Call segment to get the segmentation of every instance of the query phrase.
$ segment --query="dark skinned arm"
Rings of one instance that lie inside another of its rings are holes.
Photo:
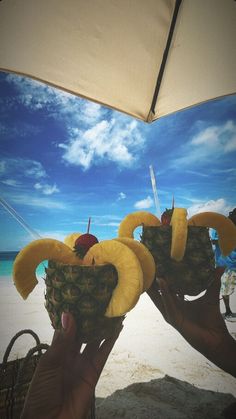
[[[224,268],[216,268],[215,275],[215,279],[206,292],[204,296],[192,301],[187,301],[172,293],[169,288],[167,282],[163,279],[159,279],[153,283],[151,287],[148,291],[148,295],[162,314],[165,320],[177,330],[191,346],[224,371],[236,377],[236,342],[230,334],[227,328],[220,312],[220,301],[219,297],[220,285],[220,278],[224,271]]]

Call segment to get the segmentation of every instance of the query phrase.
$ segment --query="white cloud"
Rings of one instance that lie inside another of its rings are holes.
[[[134,207],[137,209],[147,209],[153,206],[153,200],[149,195],[148,197],[142,200],[138,201],[134,204]]]
[[[192,217],[191,216],[201,212],[216,212],[224,215],[228,215],[229,211],[233,209],[232,208],[223,198],[220,198],[216,200],[212,200],[205,202],[200,202],[195,204],[188,208],[188,217]]]
[[[81,167],[85,170],[89,169],[92,165],[99,165],[105,160],[110,161],[122,166],[129,166],[135,163],[139,157],[138,152],[143,148],[144,140],[138,122],[122,115],[117,112],[109,110],[95,103],[86,101],[80,98],[38,82],[31,79],[11,74],[7,76],[7,80],[17,86],[18,94],[15,99],[29,109],[37,110],[44,109],[48,118],[52,118],[58,120],[62,120],[68,135],[66,143],[61,141],[57,146],[63,150],[62,159],[64,163]]]
[[[113,227],[117,227],[121,224],[118,222],[111,221],[109,222],[97,222],[96,225],[99,226],[105,226],[110,227],[108,226]]]
[[[7,180],[3,180],[0,182],[8,186],[17,187],[21,186],[21,183],[14,179],[5,179]]]
[[[99,122],[93,127],[83,131],[76,129],[70,131],[71,137],[67,144],[59,144],[59,147],[65,150],[63,158],[68,164],[80,166],[85,170],[89,169],[92,164],[98,164],[105,159],[124,166],[130,166],[136,159],[136,152],[140,149],[144,142],[144,140],[138,127],[138,123],[135,121],[131,121],[124,118],[122,119],[117,117],[110,120],[103,120]]]
[[[1,174],[5,173],[7,168],[6,167],[6,161],[4,160],[0,160],[0,174]]]
[[[186,173],[192,174],[197,176],[204,177],[209,177],[209,173],[203,173],[202,171],[192,170],[186,170]]]
[[[25,176],[29,178],[37,179],[46,177],[47,175],[45,170],[40,162],[34,160],[19,158],[5,158],[7,159],[2,159],[0,162],[0,174],[5,175],[11,175],[11,174],[18,177],[23,177]]]
[[[82,114],[82,118],[83,122],[89,124],[89,125],[96,124],[101,118],[105,112],[99,104],[91,102],[85,102],[83,107],[81,109]]]
[[[218,126],[211,126],[202,131],[192,138],[192,142],[191,140],[192,145],[201,146],[201,145],[205,146],[209,149],[220,147],[223,153],[227,153],[231,151],[236,150],[236,124],[232,121],[227,121],[224,125]]]
[[[122,192],[120,192],[118,196],[118,201],[121,200],[125,199],[126,198],[126,194]]]
[[[46,184],[36,183],[34,186],[34,187],[36,190],[40,190],[44,195],[51,195],[55,193],[59,192],[59,190],[56,184],[52,185]]]
[[[64,242],[65,237],[69,234],[65,231],[40,231],[39,233],[42,238],[50,238]]]
[[[24,168],[24,172],[25,176],[38,179],[38,178],[47,177],[46,172],[43,167],[41,163],[34,161],[24,161],[24,165],[26,162],[28,166],[28,168],[26,167]]]
[[[235,122],[228,120],[225,124],[212,126],[206,128],[197,134],[185,145],[181,148],[182,157],[175,159],[170,166],[174,167],[179,166],[182,168],[185,166],[189,166],[195,163],[199,166],[203,163],[211,162],[213,158],[215,160],[223,156],[236,151],[236,126]]]
[[[109,215],[100,215],[102,216],[93,215],[91,218],[93,227],[94,226],[104,226],[117,227],[120,225],[121,219],[120,217],[108,214]],[[69,223],[70,227],[72,225],[76,225],[80,226],[81,225],[86,225],[86,227],[88,223],[87,219],[86,221],[70,221]]]
[[[68,207],[67,206],[64,202],[54,200],[44,197],[37,198],[37,197],[30,196],[30,194],[22,193],[23,194],[13,196],[12,194],[11,199],[11,201],[15,203],[33,207],[43,208],[46,210],[54,209],[57,210],[64,210]]]
[[[52,87],[48,85],[29,78],[14,75],[10,73],[7,77],[8,82],[13,83],[18,91],[18,95],[16,99],[27,108],[33,110],[38,110],[42,109],[46,110],[49,118],[60,119],[69,126],[77,126],[81,121],[85,124],[93,124],[97,122],[106,111],[99,105],[95,103],[89,102],[88,103],[84,100],[67,92]]]

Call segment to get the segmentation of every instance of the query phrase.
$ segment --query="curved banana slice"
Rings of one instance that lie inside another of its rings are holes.
[[[226,256],[234,250],[236,246],[236,227],[232,221],[224,215],[212,212],[205,212],[194,215],[188,221],[188,225],[195,226],[202,226],[212,228],[217,230],[219,238],[219,245],[223,256]]]
[[[118,232],[118,236],[121,237],[128,237],[132,238],[134,237],[133,233],[135,229],[143,224],[146,226],[157,226],[161,225],[161,223],[159,219],[154,215],[146,211],[136,211],[138,212],[131,213],[126,216],[122,221],[120,224]]]
[[[64,238],[64,243],[68,246],[73,250],[74,248],[75,242],[77,238],[81,236],[82,233],[75,232],[70,234]]]
[[[182,260],[185,252],[186,246],[188,228],[187,215],[187,210],[183,208],[175,208],[172,216],[170,225],[172,226],[172,231],[171,254],[171,258],[179,262],[180,261]]]
[[[37,267],[43,260],[54,259],[57,261],[67,264],[71,264],[75,265],[82,264],[82,262],[70,248],[66,244],[54,239],[47,238],[45,239],[40,239],[33,241],[22,249],[17,256],[14,262],[13,269],[13,279],[17,290],[24,299],[26,299],[38,282],[35,271]]]
[[[135,254],[140,262],[143,273],[143,288],[142,292],[143,292],[147,291],[150,287],[155,277],[156,268],[154,259],[150,252],[145,245],[131,238],[125,237],[119,237],[121,238],[117,238],[113,239],[116,240],[128,246]]]
[[[124,244],[114,240],[106,240],[92,246],[86,254],[83,260],[85,265],[99,264],[109,263],[114,265],[118,274],[118,284],[114,290],[110,301],[106,311],[105,316],[110,317],[118,317],[123,315],[132,309],[136,304],[142,292],[143,286],[143,274],[142,269],[137,257],[131,249],[130,249]]]

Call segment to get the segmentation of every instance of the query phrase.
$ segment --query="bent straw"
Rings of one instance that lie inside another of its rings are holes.
[[[154,200],[156,208],[157,215],[160,219],[161,215],[160,205],[157,192],[156,182],[154,172],[152,165],[149,166],[150,172],[150,174],[152,186],[154,198]]]
[[[41,236],[28,225],[21,216],[17,213],[15,209],[10,206],[6,201],[6,200],[0,197],[0,203],[3,207],[18,223],[29,233],[36,239],[41,238]]]

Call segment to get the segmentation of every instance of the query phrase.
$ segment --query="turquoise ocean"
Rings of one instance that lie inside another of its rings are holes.
[[[3,280],[12,280],[12,276],[13,268],[14,261],[18,253],[17,251],[3,251],[5,252],[0,252],[0,281]],[[36,273],[38,278],[46,276],[45,275],[45,267],[47,267],[47,262],[45,261],[38,266]]]

